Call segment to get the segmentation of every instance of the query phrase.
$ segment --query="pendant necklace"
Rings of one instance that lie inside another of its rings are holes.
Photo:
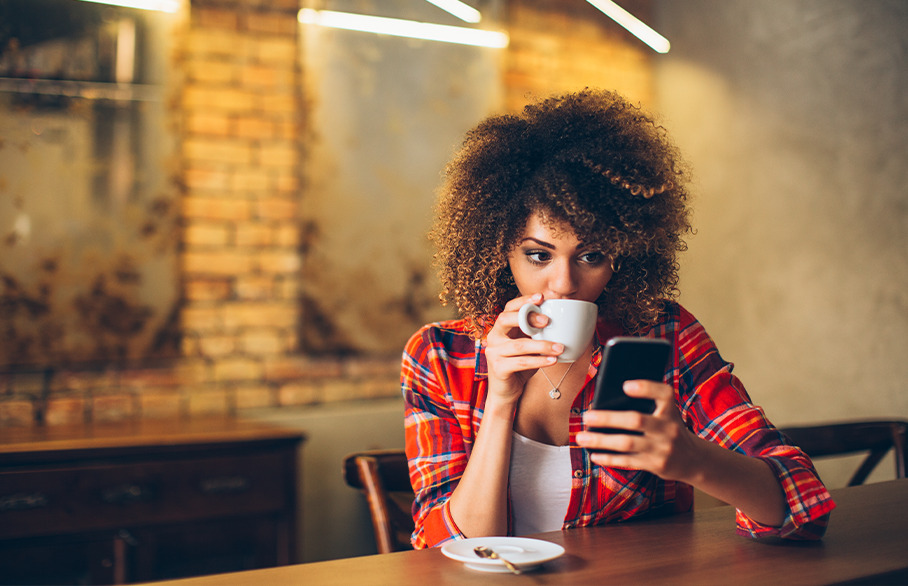
[[[553,383],[546,373],[544,369],[541,368],[539,369],[552,388],[548,393],[549,397],[553,400],[558,400],[561,396],[561,392],[559,388],[563,382],[573,366],[575,362],[572,362],[559,381],[557,385]]]

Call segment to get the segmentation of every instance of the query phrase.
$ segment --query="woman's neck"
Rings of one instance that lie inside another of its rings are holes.
[[[592,355],[592,344],[574,363],[560,363],[538,370],[527,382],[520,400],[514,422],[514,430],[521,435],[539,442],[554,445],[567,445],[569,437],[569,421],[571,408],[576,397],[581,391],[585,384]],[[552,390],[557,388],[557,393]]]

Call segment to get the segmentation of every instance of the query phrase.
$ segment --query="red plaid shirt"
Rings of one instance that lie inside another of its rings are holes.
[[[448,500],[464,471],[482,419],[487,389],[487,368],[483,342],[470,339],[464,321],[450,321],[426,325],[411,338],[404,351],[402,366],[402,390],[405,401],[406,448],[415,495],[413,545],[417,548],[436,546],[451,539],[464,537],[449,514]],[[737,532],[754,537],[773,536],[798,539],[817,539],[823,535],[830,512],[835,506],[808,457],[772,426],[759,407],[754,406],[740,381],[731,373],[733,365],[723,360],[708,334],[692,315],[676,303],[669,303],[662,320],[644,336],[665,338],[674,344],[674,359],[665,379],[674,386],[677,405],[687,426],[699,436],[734,451],[763,459],[774,470],[784,491],[788,510],[781,528],[762,525],[737,512]],[[590,407],[602,351],[595,350],[583,388],[573,403],[570,418],[570,451],[573,474],[571,494],[563,529],[621,521],[634,517],[691,509],[692,489],[683,483],[663,480],[648,472],[605,468],[590,462],[588,452],[575,444],[575,435],[583,428],[582,413]],[[597,324],[598,342],[623,333],[607,322]]]

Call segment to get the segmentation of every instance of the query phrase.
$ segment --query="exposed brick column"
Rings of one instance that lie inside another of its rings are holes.
[[[297,0],[191,0],[182,50],[177,55],[177,68],[183,76],[179,94],[182,175],[185,192],[182,199],[183,233],[181,259],[185,301],[182,317],[184,357],[201,365],[197,388],[188,393],[189,412],[232,412],[237,408],[276,405],[277,391],[263,380],[268,364],[294,353],[298,345],[300,257],[298,224],[301,108],[298,47]]]

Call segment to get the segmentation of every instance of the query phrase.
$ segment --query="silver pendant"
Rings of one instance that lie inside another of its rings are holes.
[[[551,399],[556,400],[560,399],[561,395],[560,389],[556,388],[552,388],[548,393]]]

